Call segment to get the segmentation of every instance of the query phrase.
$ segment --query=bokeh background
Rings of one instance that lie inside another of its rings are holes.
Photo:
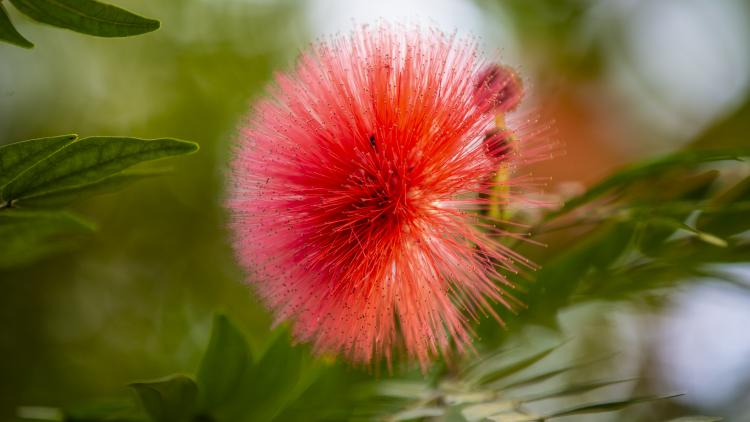
[[[549,192],[579,192],[620,165],[697,142],[711,145],[717,133],[750,143],[750,4],[743,0],[382,0],[277,0],[117,0],[112,3],[162,21],[162,30],[126,39],[99,39],[33,23],[9,7],[9,12],[20,31],[37,45],[32,51],[0,43],[0,143],[66,133],[152,137],[171,136],[199,142],[201,153],[168,162],[174,169],[168,175],[141,182],[119,193],[95,198],[77,205],[75,210],[97,222],[98,232],[82,241],[78,249],[26,267],[0,273],[0,420],[12,420],[19,405],[64,406],[92,398],[126,394],[127,381],[195,370],[208,339],[212,313],[223,309],[243,328],[254,351],[261,351],[268,345],[270,318],[244,283],[227,241],[226,214],[222,207],[227,163],[236,128],[273,73],[290,67],[299,50],[318,37],[379,19],[421,23],[480,37],[485,51],[518,68],[528,89],[527,106],[552,125],[551,137],[561,144],[559,155],[534,169],[535,174],[552,176]],[[669,290],[657,301],[591,302],[562,311],[563,337],[574,343],[567,359],[614,354],[600,374],[605,377],[642,376],[650,391],[686,393],[671,402],[590,419],[595,420],[660,420],[682,412],[721,415],[732,421],[750,420],[750,289],[705,279]],[[739,280],[750,281],[748,267],[732,266]],[[526,329],[522,337],[547,336],[547,332]]]

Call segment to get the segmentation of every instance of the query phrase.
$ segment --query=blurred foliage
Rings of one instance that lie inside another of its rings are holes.
[[[499,350],[487,356],[469,358],[461,367],[436,373],[431,379],[413,380],[385,380],[366,383],[361,381],[353,392],[342,389],[337,383],[355,381],[351,375],[344,377],[340,366],[311,359],[308,350],[289,346],[290,340],[282,330],[277,331],[277,338],[258,360],[253,359],[242,334],[224,315],[218,315],[214,321],[212,336],[195,379],[189,375],[177,374],[156,380],[130,383],[141,406],[131,400],[109,401],[100,406],[90,405],[82,409],[22,408],[21,418],[38,420],[39,409],[52,416],[46,420],[69,421],[170,422],[332,420],[375,420],[402,421],[436,417],[448,422],[508,421],[521,422],[542,422],[562,417],[615,411],[633,405],[664,398],[660,397],[634,397],[613,401],[590,402],[540,415],[525,408],[530,403],[586,393],[633,380],[597,381],[576,384],[536,394],[516,392],[530,385],[537,385],[583,365],[573,365],[528,375],[523,371],[534,367],[560,346],[555,346],[521,358],[510,350]],[[390,415],[383,412],[400,407],[406,408]],[[708,418],[715,422],[721,418]]]

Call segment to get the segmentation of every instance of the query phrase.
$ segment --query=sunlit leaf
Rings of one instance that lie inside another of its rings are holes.
[[[175,375],[165,379],[145,382],[139,382],[130,384],[137,394],[146,412],[154,422],[187,422],[192,420],[199,388],[192,379],[183,375]]]
[[[20,34],[13,25],[4,7],[0,3],[0,40],[25,48],[32,48],[34,45]]]
[[[159,21],[142,17],[117,7],[92,0],[9,0],[20,11],[36,21],[86,34],[104,37],[124,37],[146,33],[158,29],[160,25]]]

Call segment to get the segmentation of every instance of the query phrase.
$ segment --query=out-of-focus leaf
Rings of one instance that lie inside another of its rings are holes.
[[[146,422],[150,420],[150,416],[146,415],[143,409],[136,402],[138,399],[134,397],[117,399],[97,400],[65,409],[65,416],[64,421],[69,422],[96,422],[100,421],[113,422]]]
[[[320,375],[303,390],[298,396],[287,401],[284,405],[284,409],[273,418],[274,422],[298,421],[307,420],[322,421],[345,420],[351,420],[357,403],[353,393],[342,386],[350,385],[354,380],[350,368],[328,367],[320,370]],[[369,415],[364,405],[356,409],[364,414],[357,416],[367,417],[382,413],[382,409],[372,409],[378,407],[378,403],[364,402],[371,405]]]
[[[558,210],[549,214],[546,219],[552,219],[568,212],[582,205],[600,197],[616,188],[626,186],[638,180],[646,179],[668,170],[680,168],[689,168],[700,164],[719,161],[738,160],[750,156],[750,148],[734,148],[723,150],[685,150],[669,155],[633,165],[611,175],[592,187],[585,193],[568,201],[565,205]]]
[[[20,34],[13,25],[4,7],[0,3],[0,40],[25,48],[32,48],[34,45]]]
[[[602,271],[607,270],[626,250],[632,241],[634,233],[633,225],[628,222],[611,221],[601,225],[592,233],[584,237],[576,244],[569,246],[543,266],[525,298],[528,304],[528,310],[521,314],[521,318],[515,319],[520,323],[528,318],[538,323],[552,324],[557,310],[571,304],[576,293],[584,281],[584,276],[595,270]]]
[[[703,212],[696,222],[697,228],[707,232],[714,233],[719,236],[730,236],[744,231],[750,229],[750,218],[747,217],[750,212],[750,177],[747,177],[735,185],[730,189],[714,198],[709,205],[709,210]]]
[[[556,346],[548,348],[526,358],[501,367],[488,370],[484,370],[484,368],[477,368],[474,372],[478,372],[477,376],[479,384],[487,384],[502,379],[531,366],[545,358],[560,346],[556,344]],[[469,374],[469,378],[473,378],[473,374]]]
[[[658,197],[651,198],[641,211],[633,213],[632,218],[639,229],[638,238],[638,246],[640,251],[646,254],[653,254],[658,253],[660,248],[667,239],[680,228],[664,224],[658,221],[664,210],[668,210],[673,202],[679,202],[692,200],[698,200],[704,197],[719,175],[718,171],[713,170],[696,175],[681,175],[672,177],[668,183],[662,183],[663,187],[650,187],[658,192]],[[681,210],[677,213],[673,212],[668,217],[674,220],[683,221],[697,208],[697,203],[693,202],[690,208]]]
[[[259,421],[270,421],[277,417],[284,409],[288,405],[307,389],[321,374],[321,367],[313,361],[301,347],[292,346],[291,341],[283,330],[257,363],[246,371],[241,384],[238,388],[231,406],[227,408],[226,416],[235,415],[226,420],[254,422]]]
[[[387,419],[389,421],[404,421],[415,420],[430,417],[438,417],[443,415],[445,411],[442,407],[421,407],[419,408],[411,409],[400,412]]]
[[[160,25],[159,21],[142,17],[117,7],[92,0],[10,0],[17,9],[36,21],[86,34],[104,37],[124,37],[146,33],[158,29]]]
[[[210,412],[221,408],[236,391],[239,386],[247,368],[252,364],[251,355],[244,337],[240,331],[233,325],[225,315],[219,314],[214,319],[212,334],[197,375],[197,382],[200,388],[200,409]]]
[[[94,228],[92,224],[78,217],[66,212],[54,211],[32,211],[12,209],[0,210],[0,265],[0,269],[24,265],[44,256],[70,248],[72,245],[69,241],[58,239],[59,235],[91,232]]]
[[[199,146],[191,142],[167,138],[149,140],[123,137],[89,137],[73,143],[31,167],[14,179],[3,188],[2,195],[6,201],[40,195],[96,182],[141,162],[196,152]]]
[[[470,422],[465,418],[460,406],[451,406],[446,409],[441,419],[446,422]]]
[[[659,396],[637,397],[623,400],[594,403],[578,406],[549,414],[543,417],[543,419],[549,419],[567,416],[578,415],[592,413],[610,412],[624,409],[633,405],[653,401],[671,399],[680,395],[673,395],[671,396]]]
[[[0,146],[0,188],[4,187],[20,174],[38,162],[50,156],[76,140],[78,136],[74,134],[28,140]],[[0,189],[0,200],[4,199]]]
[[[165,170],[127,170],[121,173],[113,175],[99,181],[84,185],[73,187],[20,199],[15,202],[19,207],[30,208],[57,208],[66,206],[75,201],[89,198],[93,196],[102,194],[113,193],[118,191],[133,183],[146,179],[165,174]]]
[[[546,393],[542,393],[528,397],[524,397],[522,401],[525,402],[539,401],[549,399],[556,398],[584,393],[609,386],[634,381],[633,379],[625,379],[627,380],[604,381],[570,385],[564,387],[556,391]]]
[[[724,118],[717,121],[710,128],[705,131],[690,144],[688,148],[699,150],[708,149],[742,147],[747,146],[747,122],[750,121],[750,97],[734,111]]]
[[[670,420],[665,422],[720,422],[724,419],[720,417],[710,416],[688,416],[686,417],[682,417],[674,419],[670,419]]]
[[[146,412],[153,422],[187,422],[192,420],[199,388],[192,379],[183,375],[176,375],[162,380],[135,383],[129,384],[136,392]]]

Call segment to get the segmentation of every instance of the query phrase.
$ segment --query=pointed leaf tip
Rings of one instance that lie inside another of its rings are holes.
[[[33,48],[34,44],[29,41],[19,33],[13,25],[6,11],[0,2],[0,40],[28,49]]]

